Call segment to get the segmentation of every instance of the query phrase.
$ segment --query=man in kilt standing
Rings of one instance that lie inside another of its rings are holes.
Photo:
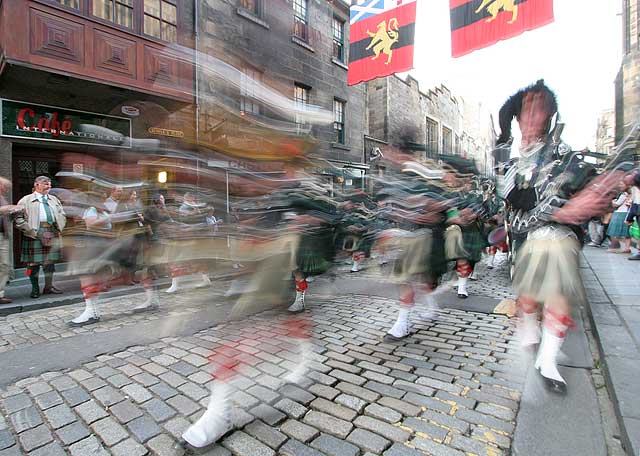
[[[55,268],[54,264],[62,258],[60,249],[61,233],[66,223],[66,216],[61,203],[55,196],[49,194],[51,187],[51,181],[49,177],[43,176],[37,176],[34,182],[34,192],[21,198],[17,205],[24,207],[24,212],[18,215],[15,221],[16,227],[22,234],[22,242],[21,261],[27,264],[27,274],[30,279],[32,287],[31,298],[36,298],[40,296],[40,292],[38,278],[41,264],[45,275],[45,285],[42,294],[61,294],[62,292],[53,285],[53,275]]]

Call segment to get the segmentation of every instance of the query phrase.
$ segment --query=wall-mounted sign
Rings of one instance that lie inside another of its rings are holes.
[[[122,113],[131,117],[136,117],[140,115],[140,111],[137,107],[133,106],[126,105],[121,107],[121,111]]]
[[[185,134],[184,133],[183,131],[179,130],[175,130],[153,127],[149,127],[147,131],[151,134],[156,135],[171,137],[179,138],[183,138]]]
[[[123,148],[131,148],[131,123],[130,119],[87,112],[3,99],[0,102],[0,110],[3,118],[0,124],[0,136],[24,139]]]

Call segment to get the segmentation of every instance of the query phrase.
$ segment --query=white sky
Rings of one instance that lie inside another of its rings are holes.
[[[548,25],[456,59],[451,58],[449,8],[448,0],[418,0],[414,69],[409,73],[419,81],[423,92],[443,82],[454,95],[484,103],[494,116],[497,131],[497,113],[503,102],[520,88],[542,78],[557,95],[560,114],[566,124],[562,138],[576,151],[588,145],[593,151],[598,116],[602,110],[614,107],[614,82],[622,57],[621,0],[554,0],[555,21]]]

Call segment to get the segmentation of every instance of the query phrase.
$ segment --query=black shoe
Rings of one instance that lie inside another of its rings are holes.
[[[63,294],[63,291],[53,286],[49,286],[51,287],[45,287],[42,294]]]
[[[458,298],[463,299],[467,299],[468,297],[469,296],[464,294],[458,293]]]
[[[76,323],[72,321],[68,322],[68,326],[73,327],[80,327],[96,323],[101,319],[98,317],[93,317],[95,318],[91,318],[84,322]]]
[[[640,260],[640,253],[636,253],[638,254],[630,255],[632,256],[628,257],[628,260],[634,261],[635,260]]]
[[[39,290],[32,290],[30,297],[36,299],[34,298],[39,298],[40,296],[41,295]]]
[[[557,394],[563,395],[567,395],[567,387],[566,383],[546,377],[538,370],[538,372],[542,378],[545,384],[545,387],[550,391]]]

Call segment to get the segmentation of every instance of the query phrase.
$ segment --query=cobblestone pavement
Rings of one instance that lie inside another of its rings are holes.
[[[202,454],[251,456],[358,455],[412,456],[425,455],[509,455],[524,377],[513,334],[513,323],[503,316],[442,309],[433,320],[414,319],[414,333],[403,342],[389,343],[381,338],[395,318],[395,304],[384,298],[348,295],[336,297],[314,295],[308,302],[309,310],[299,316],[312,324],[314,360],[304,382],[299,387],[280,381],[299,361],[295,340],[289,336],[286,314],[271,311],[242,320],[216,326],[188,337],[165,338],[147,346],[133,346],[116,353],[101,355],[86,364],[21,380],[3,389],[0,404],[0,456],[11,455],[181,455],[175,444],[182,432],[201,415],[208,401],[212,354],[217,350],[242,362],[241,374],[233,380],[233,430],[217,445]],[[78,309],[56,309],[37,312],[8,326],[20,334],[21,325],[48,341],[41,331],[69,318]],[[133,315],[99,323],[92,331],[109,330],[110,325],[136,324]],[[123,306],[135,305],[119,298],[104,306],[121,314]],[[164,312],[191,312],[176,299]],[[141,318],[162,318],[160,313]]]
[[[516,296],[513,290],[509,273],[507,254],[497,253],[493,269],[488,269],[488,256],[483,256],[483,260],[476,264],[476,272],[478,279],[469,281],[467,287],[470,296],[482,296],[499,299],[515,299]],[[375,259],[365,261],[362,271],[356,275],[370,278],[383,276],[385,270],[377,264]],[[452,270],[443,277],[443,281],[448,282],[454,285],[457,278],[456,272]],[[348,273],[350,265],[343,264],[338,269],[339,273]]]
[[[100,324],[77,328],[68,327],[68,322],[84,310],[84,302],[51,309],[43,309],[0,317],[0,353],[48,341],[53,341],[79,334],[94,332],[105,332],[136,324],[142,321],[160,320],[167,317],[187,316],[201,310],[206,306],[222,302],[224,293],[228,285],[228,281],[222,281],[204,289],[196,289],[170,296],[160,292],[161,304],[159,311],[140,314],[133,313],[133,308],[145,300],[145,294],[139,292],[123,297],[108,299],[98,304],[101,315]]]

